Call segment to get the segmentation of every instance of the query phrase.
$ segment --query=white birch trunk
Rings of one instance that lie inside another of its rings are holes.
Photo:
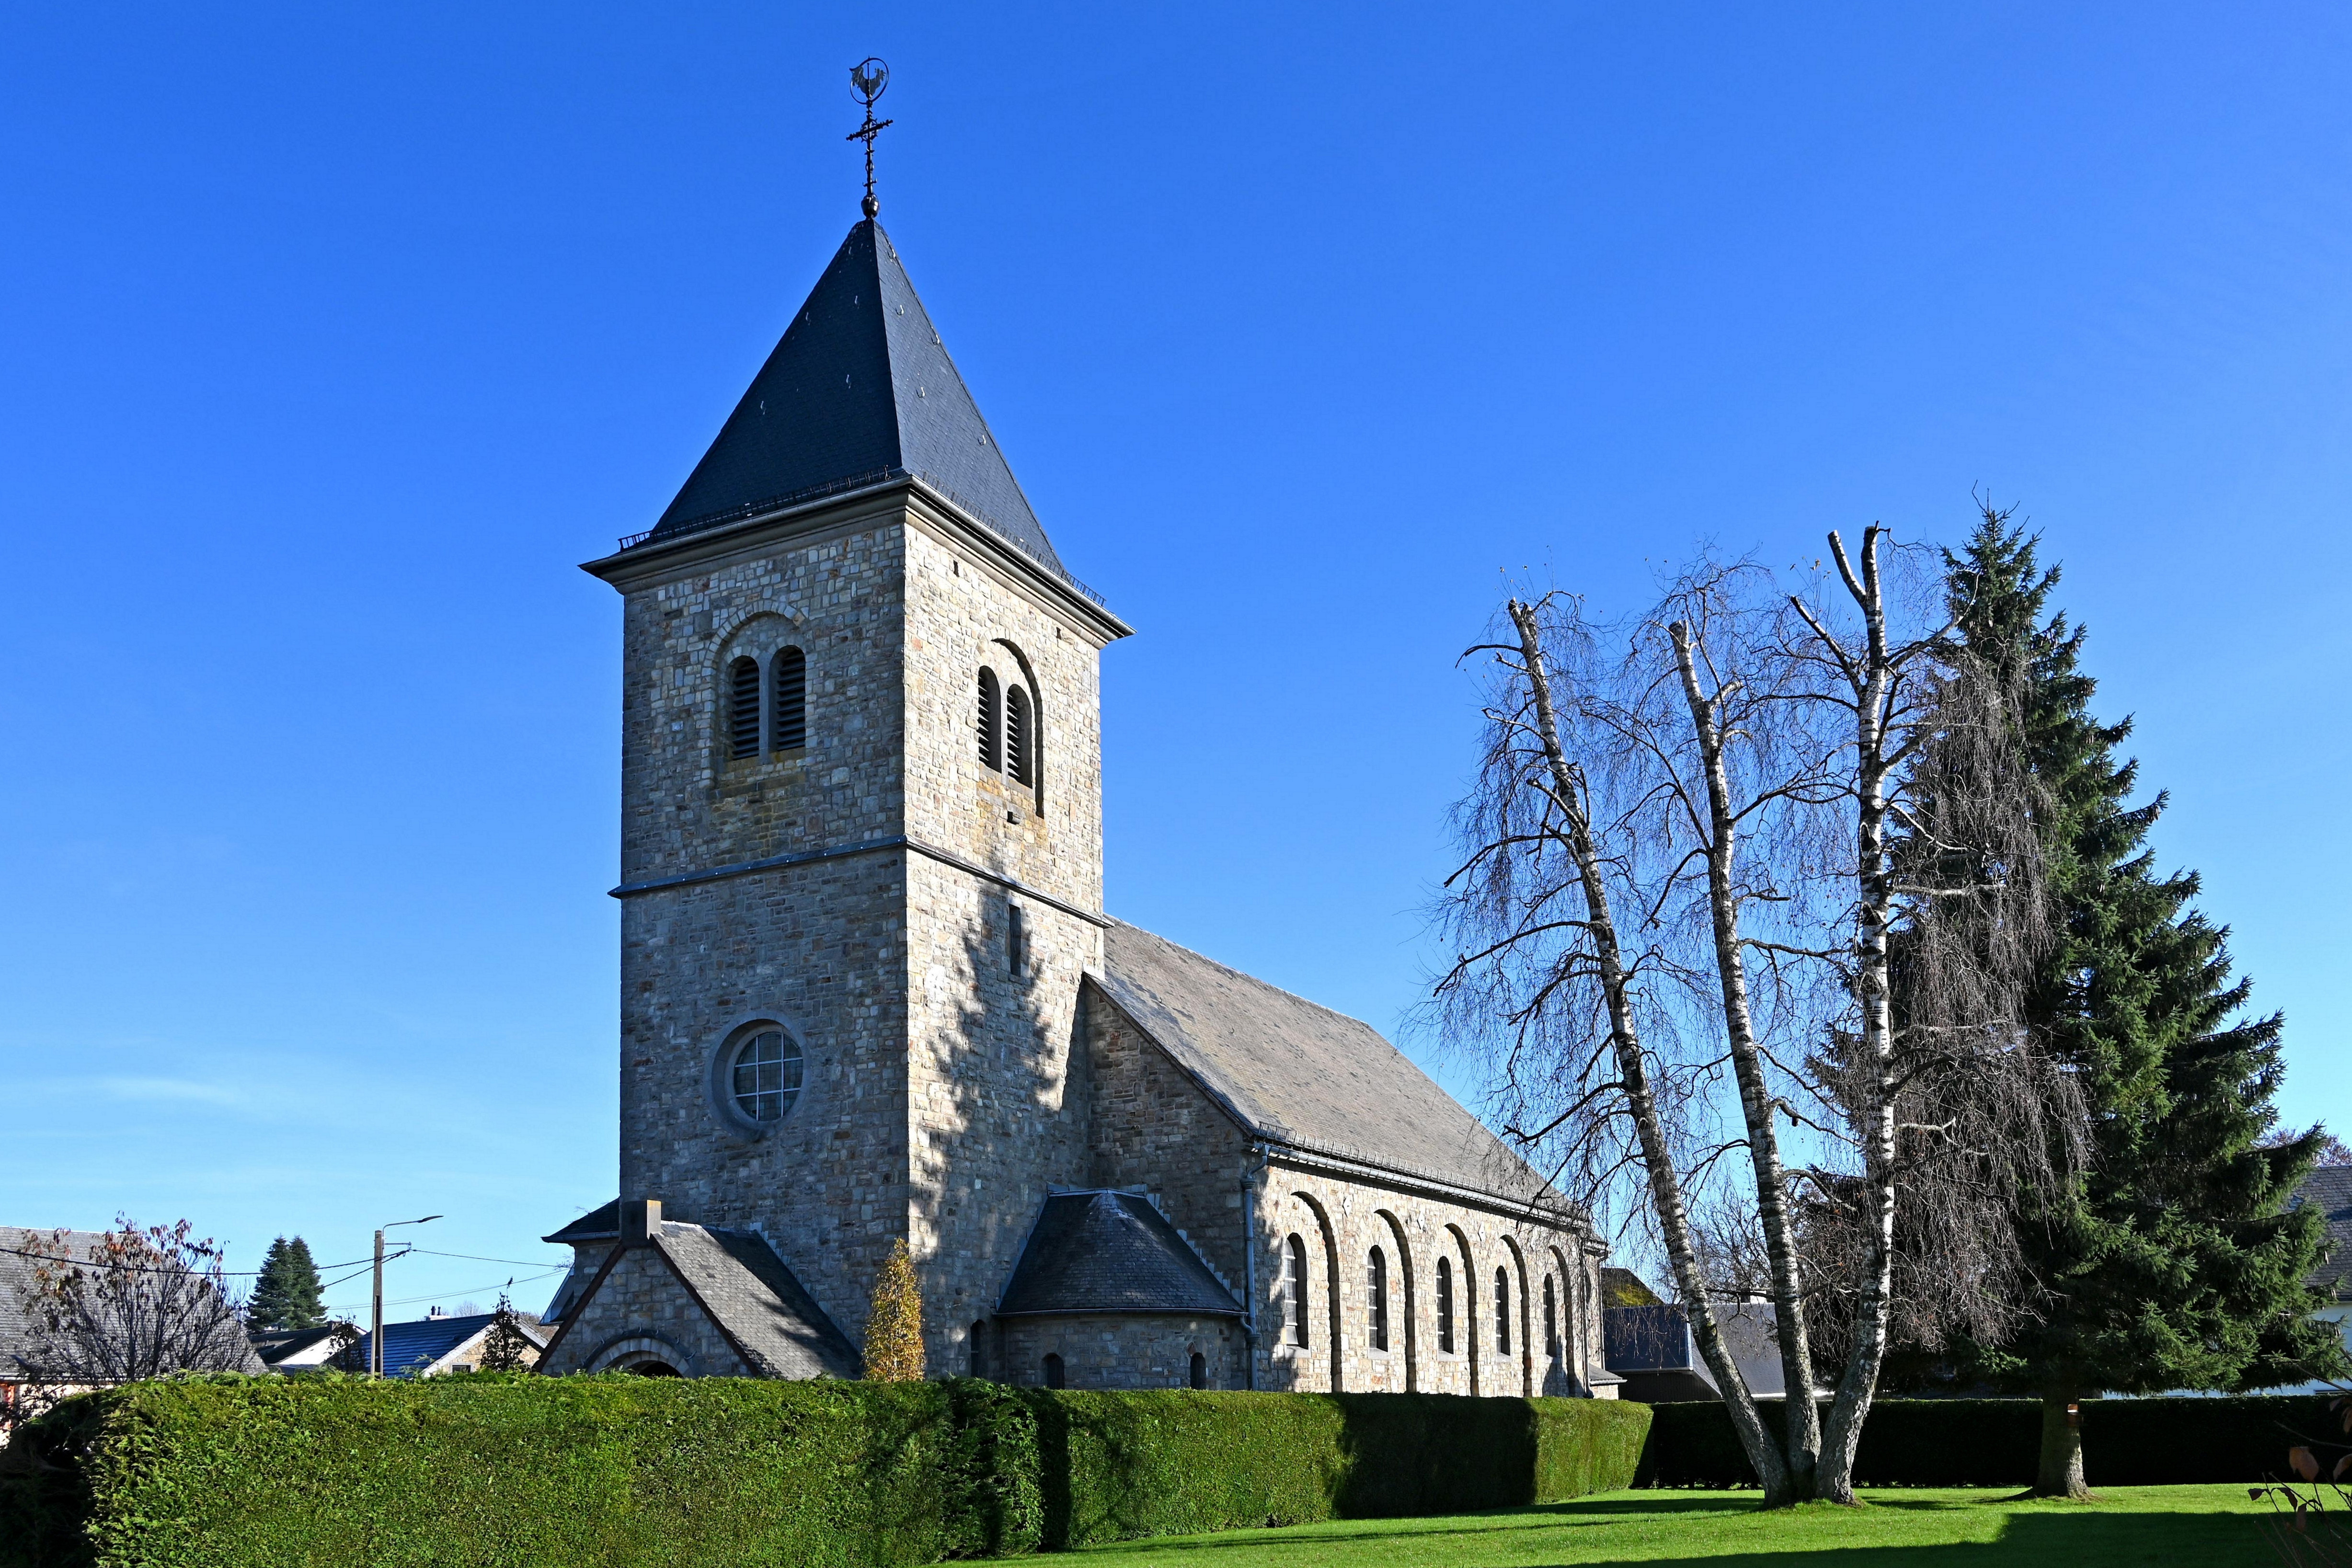
[[[1608,894],[1604,868],[1584,808],[1580,785],[1561,745],[1534,607],[1514,600],[1508,608],[1519,637],[1542,744],[1570,852],[1577,867],[1591,938],[1611,1020],[1612,1053],[1636,1130],[1650,1194],[1698,1349],[1722,1392],[1742,1446],[1763,1485],[1768,1502],[1789,1501],[1789,1470],[1717,1325],[1700,1272],[1686,1205],[1651,1088],[1629,994],[1629,983]]]
[[[1772,1117],[1773,1099],[1756,1040],[1733,878],[1739,840],[1716,706],[1702,692],[1688,629],[1679,622],[1669,628],[1685,695],[1698,743],[1707,794],[1706,851],[1708,897],[1727,1043],[1742,1108],[1776,1310],[1776,1329],[1783,1368],[1789,1500],[1811,1494],[1821,1443],[1819,1415],[1811,1396],[1813,1375],[1788,1184]]]
[[[1863,1151],[1867,1226],[1852,1350],[1826,1423],[1816,1480],[1817,1497],[1851,1504],[1853,1463],[1888,1343],[1894,1254],[1895,1137],[1893,1096],[1895,1045],[1890,1008],[1889,934],[1894,894],[1886,844],[1888,714],[1894,676],[1877,555],[1878,528],[1865,530],[1858,580],[1837,533],[1828,537],[1843,579],[1864,618],[1866,632],[1860,660],[1844,662],[1854,695],[1856,839],[1855,992],[1861,1017],[1862,1092],[1856,1130]]]

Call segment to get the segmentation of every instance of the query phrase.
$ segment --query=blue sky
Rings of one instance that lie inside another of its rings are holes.
[[[1109,904],[1118,915],[1389,1028],[1420,994],[1425,895],[1447,867],[1444,814],[1469,769],[1475,713],[1454,659],[1522,570],[1631,605],[1656,560],[1703,541],[1799,559],[1832,527],[1956,538],[1980,486],[2043,529],[2110,714],[2134,713],[2147,782],[2172,791],[2158,856],[2199,870],[2261,1004],[2289,1014],[2288,1114],[2348,1124],[2342,697],[2352,360],[2352,21],[2326,6],[1598,7],[432,6],[11,9],[0,26],[0,522],[9,547],[0,687],[0,1223],[190,1217],[250,1267],[273,1234],[302,1232],[323,1261],[362,1257],[374,1222],[439,1211],[388,1292],[410,1306],[545,1294],[539,1236],[614,1191],[617,599],[575,569],[666,505],[856,214],[850,62],[878,52],[895,69],[880,155],[885,224],[1063,556],[1139,629],[1105,657]]]

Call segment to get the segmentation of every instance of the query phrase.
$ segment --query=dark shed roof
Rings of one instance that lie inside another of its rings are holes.
[[[868,219],[852,230],[720,432],[652,532],[655,543],[848,482],[912,475],[927,479],[997,535],[1062,579],[1067,576],[916,293],[887,234]]]
[[[581,1241],[618,1239],[619,1233],[618,1197],[570,1222],[556,1232],[541,1237],[544,1243],[571,1244]]]
[[[997,1309],[1002,1315],[1116,1312],[1150,1312],[1241,1316],[1240,1305],[1172,1224],[1141,1195],[1113,1191],[1058,1193],[1048,1197]]]

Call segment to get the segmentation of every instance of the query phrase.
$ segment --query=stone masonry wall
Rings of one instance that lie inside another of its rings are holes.
[[[988,564],[917,507],[905,534],[904,704],[906,832],[1045,896],[1042,898],[927,857],[911,860],[908,889],[909,1193],[906,1227],[925,1295],[929,1358],[940,1368],[968,1359],[968,1325],[992,1312],[1049,1187],[1084,1185],[1087,1162],[1084,1058],[1072,1059],[1079,977],[1100,962],[1099,927],[1047,900],[1097,912],[1101,894],[1097,641],[1028,581]],[[1040,741],[1029,786],[982,765],[978,735],[979,672],[984,667],[1033,693]],[[1026,934],[1022,973],[1014,974],[1010,925],[1017,908]]]
[[[1090,1186],[1104,1188],[1139,1188],[1149,1192],[1236,1299],[1243,1298],[1244,1255],[1244,1186],[1254,1163],[1245,1134],[1099,990],[1089,989],[1084,1002],[1090,1060],[1093,1111]]]
[[[1047,1186],[1082,1184],[1087,1164],[1082,1094],[1065,1115],[1077,976],[1100,959],[1097,928],[1047,904],[910,850],[891,847],[629,894],[623,911],[622,1195],[663,1199],[674,1218],[761,1230],[854,1343],[861,1339],[871,1280],[892,1238],[908,1238],[928,1300],[934,1360],[950,1352],[961,1314],[992,1308]],[[1097,643],[1014,580],[950,546],[950,531],[900,497],[854,504],[625,580],[623,877],[631,883],[908,835],[1090,911],[1101,896]],[[767,661],[788,645],[807,658],[807,746],[738,760],[726,754],[722,675],[739,654]],[[982,663],[1034,686],[1043,717],[1043,801],[981,768],[975,730],[977,675]],[[783,1025],[804,1053],[801,1099],[780,1123],[751,1126],[727,1110],[720,1052],[761,1021]],[[1010,975],[1005,929],[1016,903],[1027,925],[1034,973]]]
[[[688,563],[625,591],[622,880],[637,882],[800,850],[869,841],[898,833],[903,821],[901,663],[905,533],[900,507],[870,503],[784,538],[751,542],[723,558]],[[806,654],[808,743],[802,750],[732,760],[724,750],[720,683],[726,664],[738,652],[765,653],[790,643]]]
[[[1012,974],[1007,940],[1008,916],[1019,895],[950,867],[918,857],[909,874],[910,965],[915,970],[907,1070],[912,1175],[907,1228],[924,1294],[929,1358],[935,1368],[961,1365],[968,1324],[992,1312],[1049,1186],[1086,1185],[1087,1111],[1083,1052],[1074,1058],[1076,998],[1082,970],[1099,962],[1098,928],[1040,903],[1024,904],[1030,963],[1026,974]]]
[[[702,1376],[745,1376],[751,1371],[652,1247],[642,1244],[624,1249],[601,1285],[567,1324],[537,1370],[552,1375],[602,1369],[617,1354],[632,1349],[659,1354],[682,1375]],[[631,1340],[657,1342],[656,1345],[627,1345]]]
[[[1207,1386],[1213,1389],[1244,1388],[1244,1338],[1229,1319],[1145,1315],[1076,1315],[1002,1320],[995,1361],[987,1375],[1015,1385],[1037,1386],[1045,1385],[1044,1357],[1050,1353],[1063,1357],[1065,1385],[1075,1390],[1180,1388],[1190,1386],[1190,1357],[1197,1352],[1206,1358]]]
[[[1591,1256],[1581,1228],[1536,1224],[1478,1206],[1449,1201],[1372,1173],[1351,1178],[1320,1164],[1277,1159],[1268,1169],[1260,1203],[1261,1386],[1276,1389],[1570,1395],[1600,1366],[1597,1258]],[[1282,1255],[1292,1234],[1307,1244],[1307,1346],[1297,1347],[1283,1331]],[[1386,1350],[1372,1343],[1369,1255],[1377,1245],[1386,1260],[1389,1331]],[[1451,1263],[1454,1342],[1448,1351],[1440,1336],[1436,1264],[1442,1255]],[[1495,1277],[1499,1269],[1508,1279],[1509,1349],[1502,1352],[1496,1334]],[[1546,1278],[1553,1288],[1556,1354],[1547,1354],[1543,1306]]]
[[[663,1199],[672,1218],[761,1229],[853,1343],[861,1336],[871,1278],[902,1223],[907,1201],[905,852],[892,849],[641,893],[625,898],[622,921],[621,1194]],[[901,760],[904,526],[901,507],[867,502],[705,559],[661,568],[625,587],[622,877],[631,883],[701,872],[791,852],[846,847],[895,836],[904,818]],[[764,658],[790,644],[806,656],[807,746],[732,760],[724,749],[723,671],[739,653]],[[782,1122],[753,1127],[725,1110],[723,1049],[761,1021],[782,1024],[803,1051],[802,1095]]]
[[[919,526],[908,527],[905,548],[908,632],[905,650],[906,832],[1087,911],[1100,911],[1102,901],[1099,694],[1099,644],[1076,621],[1049,607],[1045,598]],[[978,740],[978,676],[984,666],[1007,685],[1018,680],[1032,689],[1042,721],[1038,781],[1025,788],[981,762]]]
[[[1092,1186],[1145,1189],[1238,1296],[1244,1287],[1244,1236],[1255,1235],[1259,1386],[1269,1389],[1569,1394],[1599,1364],[1598,1255],[1581,1222],[1537,1223],[1511,1206],[1454,1201],[1440,1188],[1367,1169],[1276,1155],[1261,1173],[1247,1134],[1108,998],[1090,989],[1086,1009],[1095,1107]],[[1285,1343],[1282,1295],[1283,1255],[1289,1235],[1300,1235],[1308,1250],[1307,1346]],[[1389,1345],[1371,1343],[1369,1254],[1378,1245],[1387,1262]],[[1453,1348],[1444,1348],[1439,1322],[1436,1261],[1442,1251],[1452,1263]],[[1509,1271],[1510,1353],[1498,1354],[1494,1329],[1494,1274]],[[1546,1355],[1542,1293],[1547,1275],[1552,1280],[1557,1357]],[[1242,1192],[1247,1180],[1254,1227],[1244,1224]]]

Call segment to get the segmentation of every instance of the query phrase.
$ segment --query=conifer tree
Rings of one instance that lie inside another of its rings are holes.
[[[925,1372],[920,1292],[905,1239],[895,1241],[877,1281],[866,1325],[864,1358],[866,1378],[875,1381],[920,1381]]]
[[[306,1242],[299,1236],[289,1240],[282,1236],[274,1240],[266,1254],[247,1311],[247,1322],[257,1329],[298,1330],[318,1327],[324,1322],[320,1275]]]
[[[2035,1195],[2020,1231],[2038,1288],[2033,1317],[2002,1344],[1961,1346],[1961,1373],[2042,1398],[2044,1432],[2037,1493],[2086,1497],[2079,1431],[2066,1412],[2084,1394],[2257,1388],[2336,1371],[2342,1351],[2331,1327],[2309,1319],[2319,1300],[2303,1282],[2326,1241],[2318,1210],[2288,1211],[2285,1200],[2319,1154],[2323,1133],[2266,1141],[2284,1071],[2280,1016],[2245,1017],[2251,982],[2231,977],[2226,931],[2198,911],[2195,872],[2159,873],[2147,841],[2167,797],[2133,805],[2137,764],[2116,754],[2132,731],[2129,719],[2102,725],[2089,709],[2096,683],[2079,667],[2085,631],[2047,607],[2060,571],[2037,565],[2037,539],[1990,507],[1964,550],[1945,556],[1955,635],[2011,676],[2020,699],[2022,751],[2041,788],[2037,828],[2047,861],[2054,938],[2027,996],[2026,1020],[2076,1075],[2090,1113],[2091,1166],[2068,1189]]]

